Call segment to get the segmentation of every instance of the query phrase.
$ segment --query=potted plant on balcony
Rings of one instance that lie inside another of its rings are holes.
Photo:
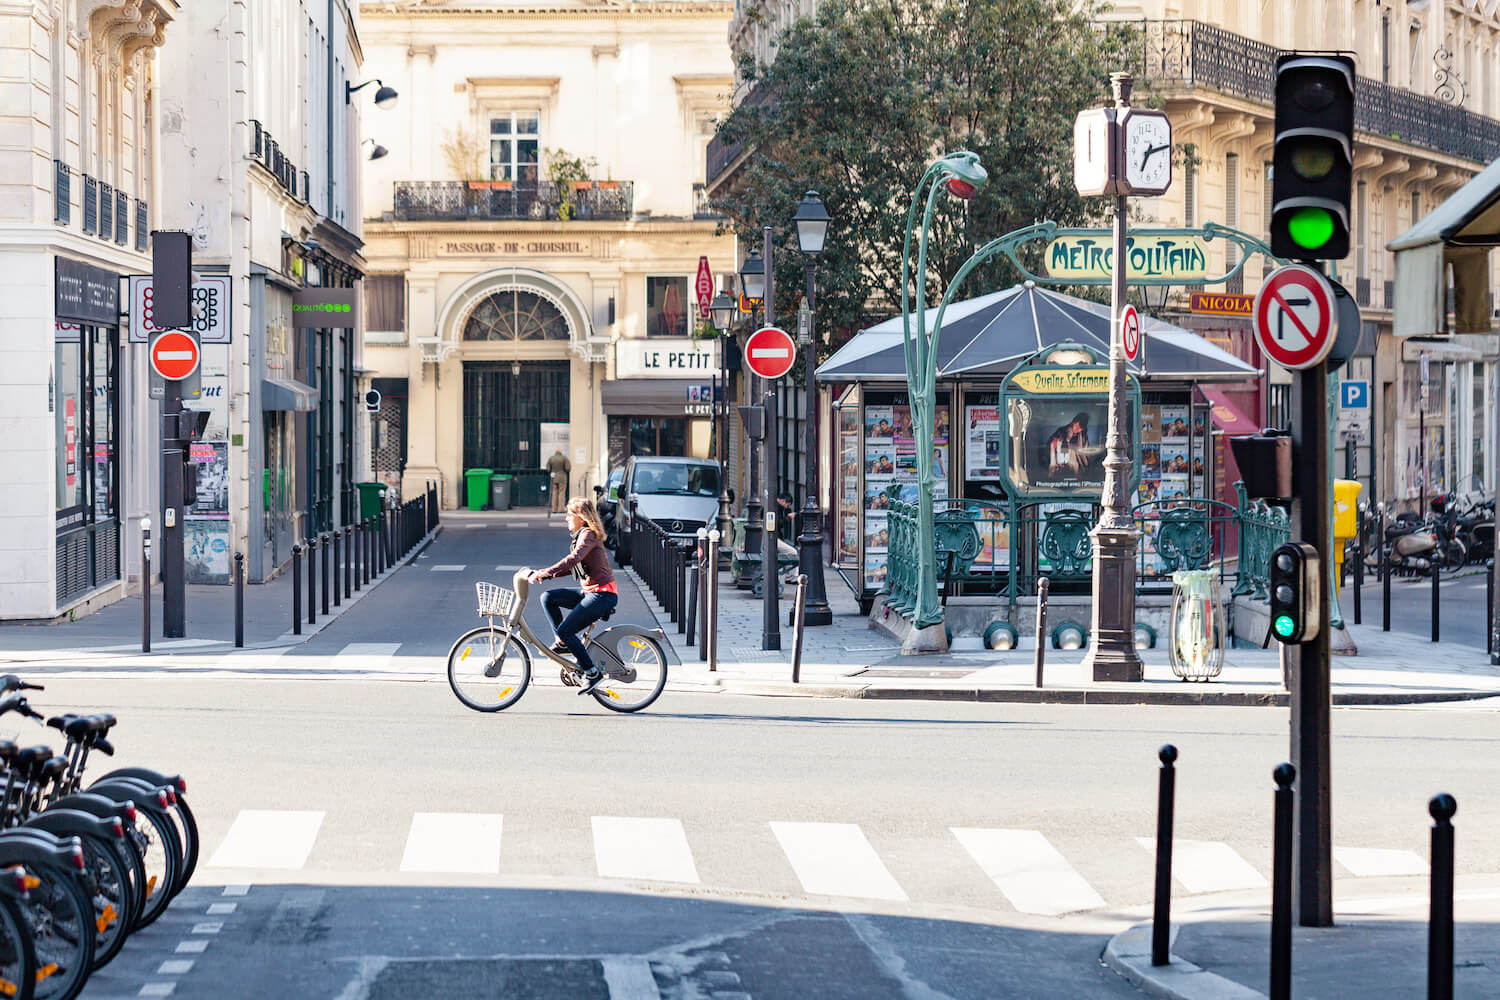
[[[559,147],[545,150],[547,157],[547,175],[556,199],[556,213],[559,220],[570,221],[581,213],[586,216],[592,214],[590,201],[585,197],[581,197],[580,192],[593,188],[592,173],[597,164],[597,158],[576,156]]]

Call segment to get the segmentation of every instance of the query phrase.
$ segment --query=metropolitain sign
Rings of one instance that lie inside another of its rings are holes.
[[[1195,281],[1208,277],[1208,247],[1199,235],[1128,235],[1126,254],[1127,280],[1158,279],[1169,281]],[[1048,276],[1060,280],[1108,279],[1114,271],[1112,236],[1107,230],[1098,230],[1096,234],[1059,236],[1048,243],[1043,257]]]

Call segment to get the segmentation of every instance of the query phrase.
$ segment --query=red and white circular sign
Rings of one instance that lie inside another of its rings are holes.
[[[151,365],[154,371],[164,379],[174,381],[186,379],[198,368],[200,357],[199,345],[193,337],[181,331],[169,331],[159,335],[152,340],[150,350]]]
[[[779,379],[792,369],[796,356],[796,346],[791,336],[781,329],[774,327],[765,327],[756,331],[747,341],[745,353],[746,362],[754,374],[767,379]]]
[[[1121,335],[1124,352],[1128,360],[1134,361],[1139,356],[1141,345],[1141,325],[1138,313],[1134,306],[1126,303],[1121,320]]]
[[[1321,273],[1305,265],[1293,264],[1278,268],[1266,279],[1254,302],[1252,315],[1259,345],[1268,358],[1284,368],[1298,370],[1311,367],[1322,361],[1332,348],[1338,332],[1338,310],[1331,285]]]

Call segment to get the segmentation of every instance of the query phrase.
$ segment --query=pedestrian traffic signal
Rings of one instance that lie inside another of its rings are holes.
[[[1298,260],[1329,260],[1346,258],[1350,250],[1350,214],[1354,120],[1355,66],[1352,57],[1330,54],[1306,55],[1287,53],[1276,62],[1271,249],[1279,257]]]
[[[1287,644],[1308,642],[1317,635],[1321,626],[1319,597],[1321,584],[1320,559],[1316,549],[1307,542],[1288,542],[1279,546],[1272,554],[1269,574],[1271,630],[1277,639]]]

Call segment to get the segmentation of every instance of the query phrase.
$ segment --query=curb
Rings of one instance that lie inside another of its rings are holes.
[[[1154,967],[1151,963],[1151,925],[1143,922],[1117,934],[1105,946],[1102,958],[1103,963],[1136,987],[1151,995],[1169,1000],[1266,1000],[1265,994],[1210,972],[1169,953],[1169,965]],[[1174,939],[1178,928],[1175,924],[1172,929]]]

